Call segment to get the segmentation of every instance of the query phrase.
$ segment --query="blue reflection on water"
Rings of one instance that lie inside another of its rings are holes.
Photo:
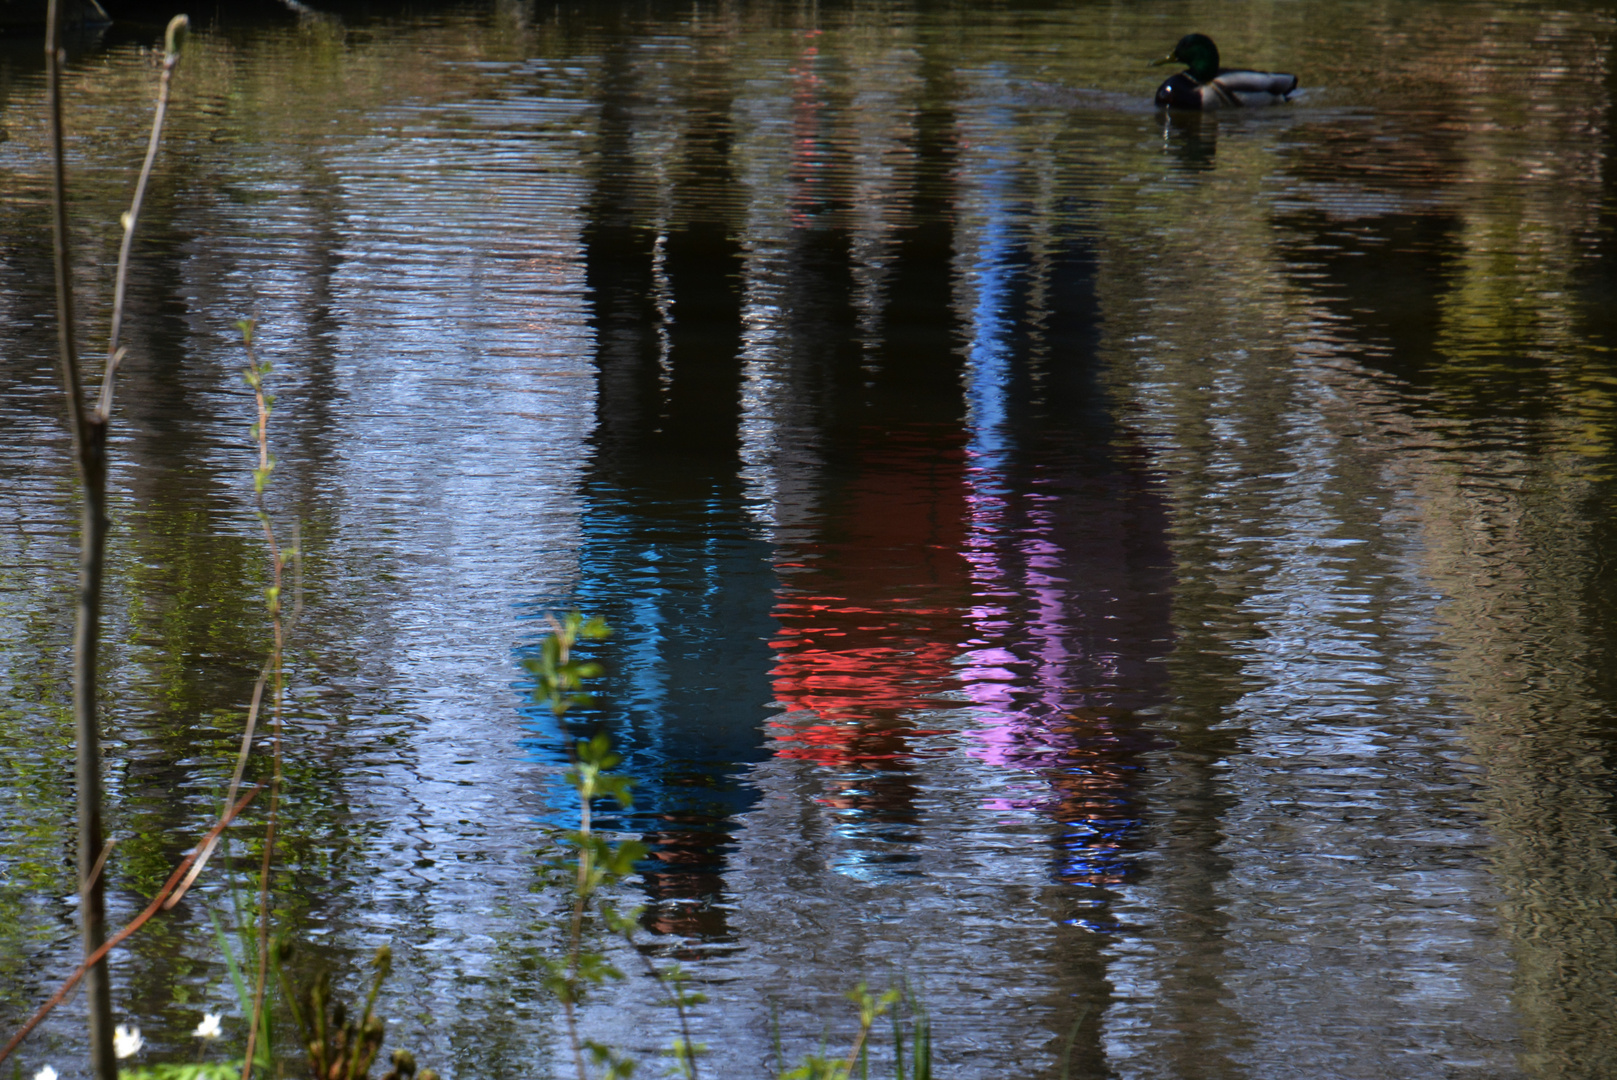
[[[528,721],[537,736],[527,748],[541,760],[562,761],[571,740],[604,729],[625,759],[622,770],[635,779],[635,806],[625,814],[604,807],[600,827],[641,833],[653,849],[641,870],[653,900],[710,900],[720,889],[719,873],[729,841],[727,826],[754,802],[757,794],[742,781],[749,765],[767,757],[762,731],[770,694],[768,675],[774,577],[771,545],[749,534],[738,499],[712,495],[677,502],[642,491],[593,488],[585,511],[579,582],[566,604],[607,620],[615,635],[589,650],[605,667],[593,704],[570,711],[559,723],[546,709],[528,709]],[[557,825],[572,822],[571,793],[557,780],[551,799]],[[683,927],[706,936],[723,936],[722,927]]]

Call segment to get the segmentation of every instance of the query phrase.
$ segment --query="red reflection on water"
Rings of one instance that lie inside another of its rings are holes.
[[[985,810],[1038,815],[1066,827],[1055,837],[1057,878],[1077,885],[1104,886],[1125,881],[1135,828],[1137,774],[1152,740],[1126,702],[1151,699],[1151,677],[1140,648],[1166,610],[1138,590],[1153,590],[1158,571],[1142,574],[1131,562],[1159,541],[1156,514],[1139,510],[1144,479],[1118,473],[1092,478],[1093,492],[1008,487],[976,465],[960,440],[937,435],[929,446],[915,433],[910,440],[868,444],[860,473],[830,506],[816,539],[776,565],[782,581],[776,607],[774,697],[788,712],[774,723],[776,754],[817,763],[838,774],[818,801],[830,807],[874,812],[882,820],[913,820],[915,791],[906,777],[924,731],[913,720],[917,713],[953,703],[970,708],[970,755],[1007,771],[1007,785],[983,803]]]
[[[842,490],[822,524],[819,538],[777,565],[783,581],[774,613],[780,627],[775,639],[774,695],[790,716],[774,723],[779,756],[812,760],[835,768],[872,767],[905,761],[910,740],[920,734],[905,714],[940,704],[934,697],[958,688],[953,661],[960,651],[961,614],[969,595],[969,566],[962,554],[965,531],[964,446],[959,432],[944,431],[869,440],[859,475]],[[794,723],[792,715],[814,719]]]

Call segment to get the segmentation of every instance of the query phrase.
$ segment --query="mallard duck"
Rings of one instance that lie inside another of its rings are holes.
[[[1185,64],[1187,70],[1169,77],[1157,90],[1155,100],[1156,106],[1203,110],[1283,102],[1298,87],[1298,80],[1295,75],[1220,68],[1217,45],[1208,37],[1198,32],[1183,36],[1168,56],[1153,63],[1160,64],[1177,61]]]

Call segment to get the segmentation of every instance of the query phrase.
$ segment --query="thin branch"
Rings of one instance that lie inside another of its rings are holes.
[[[564,1011],[575,1066],[579,1080],[587,1080],[576,1013],[576,1001],[581,960],[583,922],[585,907],[591,891],[589,882],[592,868],[592,850],[588,842],[592,832],[592,815],[589,794],[580,789],[580,837],[578,870],[575,888],[575,898],[570,927],[570,950]],[[561,664],[565,664],[568,657],[568,646],[565,636],[561,636]],[[560,626],[552,619],[553,625]]]
[[[275,658],[272,654],[265,662],[255,683],[236,765],[225,799],[227,804],[234,799],[242,781],[249,758],[265,688],[275,664]],[[298,524],[294,522],[294,546],[291,555],[295,573],[294,604],[290,618],[286,619],[285,636],[290,638],[302,609],[303,603],[300,532]],[[177,904],[202,870],[213,851],[213,844],[201,853],[187,879],[164,906],[170,908]]]
[[[1,1064],[55,1007],[65,1000],[91,968],[102,961],[109,952],[137,931],[163,908],[165,900],[178,885],[202,849],[212,844],[258,794],[264,787],[257,784],[218,820],[200,844],[182,859],[163,887],[144,911],[107,940],[96,952],[89,956],[58,990],[11,1039],[0,1053]]]
[[[264,690],[273,662],[272,658],[266,661],[255,684],[240,746],[237,764],[224,800],[227,805],[235,799],[249,759]],[[165,903],[165,909],[171,908],[179,902],[204,868],[218,841],[212,841],[199,855],[188,876],[176,891]]]
[[[109,838],[104,844],[100,853],[91,871],[89,876],[92,883],[99,877],[113,849],[118,842],[118,838]]]
[[[123,234],[116,277],[106,365],[96,409],[97,415],[103,419],[110,417],[115,373],[126,351],[120,345],[128,267],[134,235],[159,146],[168,105],[173,74],[179,60],[179,37],[189,26],[188,16],[178,14],[168,24],[165,37],[165,50],[157,103],[147,149],[130,208],[120,218]]]
[[[52,164],[52,214],[59,359],[74,455],[83,489],[77,609],[75,623],[73,688],[78,825],[77,832],[81,935],[86,959],[70,985],[87,976],[88,1016],[92,1071],[101,1080],[116,1079],[109,981],[104,959],[112,944],[105,941],[104,879],[101,873],[109,849],[103,842],[100,734],[96,703],[100,618],[105,544],[108,525],[106,510],[107,439],[114,371],[124,352],[118,345],[128,255],[139,208],[155,157],[177,52],[177,35],[188,23],[183,15],[170,23],[157,115],[132,210],[124,219],[124,237],[108,361],[97,409],[86,412],[76,349],[61,93],[63,3],[49,0],[45,41],[49,138]],[[42,1009],[41,1018],[72,987]],[[32,1027],[32,1022],[12,1041],[14,1046]]]
[[[259,960],[254,996],[243,1066],[242,1080],[251,1080],[267,985],[269,953],[269,934],[268,883],[273,861],[276,800],[279,777],[278,771],[271,789],[270,815],[267,826],[261,869],[260,921],[258,938]]]
[[[238,760],[225,799],[227,805],[235,798],[244,775],[255,733],[265,687],[276,661],[273,655],[267,658],[254,687],[238,755]],[[294,568],[294,603],[290,618],[286,619],[285,636],[290,637],[302,611],[303,601],[300,526],[293,522],[294,545],[291,555]],[[202,871],[216,846],[215,839],[200,853],[187,878],[165,904],[165,910],[171,908],[181,901],[186,892]]]
[[[627,943],[638,955],[647,974],[666,990],[675,1008],[684,1048],[684,1054],[681,1072],[690,1080],[699,1080],[699,1072],[696,1062],[696,1049],[691,1035],[682,978],[675,978],[656,965],[647,953],[637,948],[631,936],[626,934]]]

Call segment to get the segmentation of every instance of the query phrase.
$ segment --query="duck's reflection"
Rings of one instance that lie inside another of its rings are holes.
[[[1219,122],[1216,116],[1205,115],[1199,112],[1183,110],[1165,110],[1161,113],[1164,149],[1184,172],[1204,172],[1214,169],[1219,132]]]

